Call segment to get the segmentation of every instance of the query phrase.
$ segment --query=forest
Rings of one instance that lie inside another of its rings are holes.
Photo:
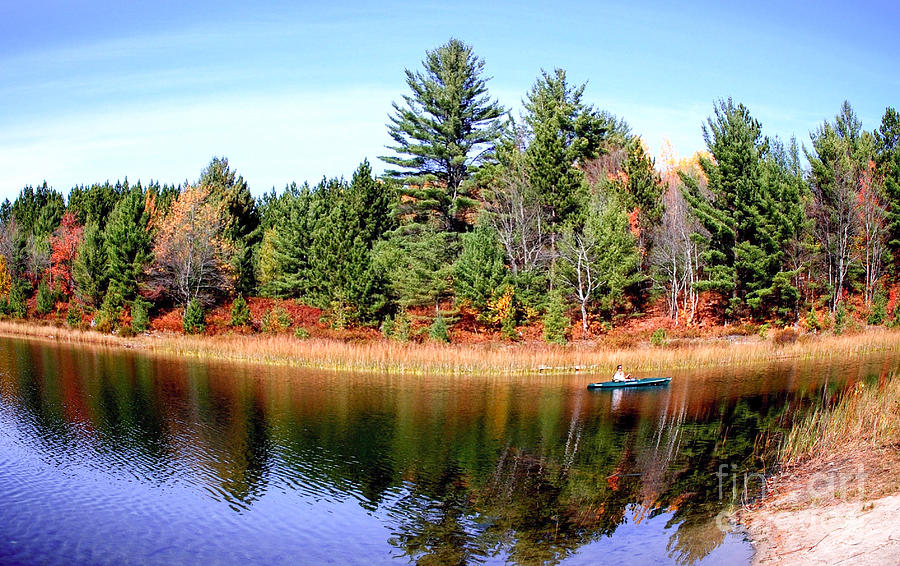
[[[663,154],[657,162],[624,119],[586,103],[585,84],[572,83],[564,70],[540,71],[517,116],[490,96],[484,62],[468,44],[454,39],[426,53],[420,67],[404,73],[408,92],[388,110],[387,130],[394,143],[378,158],[387,169],[379,176],[366,158],[349,178],[323,178],[318,184],[294,184],[256,196],[226,157],[214,157],[195,180],[177,185],[120,181],[72,187],[66,195],[47,185],[29,186],[0,206],[0,315],[16,319],[37,317],[119,334],[147,332],[153,318],[176,312],[186,333],[203,333],[211,309],[226,309],[233,329],[293,331],[299,338],[309,334],[278,308],[254,318],[247,303],[255,297],[268,297],[316,308],[330,328],[374,328],[391,338],[451,341],[454,325],[463,318],[504,339],[519,340],[522,326],[540,327],[543,338],[552,344],[597,336],[657,308],[677,325],[754,322],[840,330],[853,315],[871,326],[900,324],[900,301],[892,289],[900,274],[900,113],[888,106],[878,127],[866,131],[848,101],[801,142],[768,137],[746,106],[730,98],[717,100],[701,130],[706,147],[684,160]]]

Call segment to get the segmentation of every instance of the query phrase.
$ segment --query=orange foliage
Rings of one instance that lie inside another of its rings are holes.
[[[74,282],[72,268],[83,233],[83,227],[79,225],[73,213],[67,211],[62,217],[60,225],[50,238],[51,254],[50,280],[52,285],[55,283],[67,296],[71,295],[74,289]]]

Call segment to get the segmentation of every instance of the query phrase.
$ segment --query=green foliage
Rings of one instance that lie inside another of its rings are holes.
[[[230,168],[227,158],[214,157],[202,172],[199,181],[200,186],[211,190],[210,195],[214,202],[221,203],[225,214],[222,230],[222,235],[233,251],[230,261],[235,277],[235,289],[241,293],[252,293],[256,286],[255,272],[253,262],[254,253],[259,245],[262,235],[260,228],[261,218],[256,202],[243,178]]]
[[[874,296],[871,310],[868,317],[867,322],[870,325],[881,325],[887,320],[887,308],[888,296],[880,289]]]
[[[205,329],[206,325],[204,309],[200,301],[195,299],[190,301],[185,309],[183,317],[183,327],[186,334],[201,334]]]
[[[100,332],[107,333],[111,333],[120,327],[123,313],[123,309],[125,302],[120,292],[116,288],[111,288],[104,297],[100,307],[95,313],[95,329]]]
[[[77,304],[70,302],[68,308],[66,316],[66,324],[71,328],[77,328],[81,325],[82,319],[82,310]]]
[[[139,297],[134,299],[131,306],[131,315],[132,319],[131,326],[132,331],[137,334],[145,332],[149,329],[149,325],[150,321],[149,316],[150,303]]]
[[[635,238],[630,229],[627,215],[613,195],[596,195],[583,213],[583,222],[567,225],[559,244],[559,260],[557,264],[557,276],[560,282],[581,305],[582,329],[587,334],[588,305],[592,303],[610,313],[618,307],[627,289],[643,279],[639,271],[640,257]]]
[[[387,338],[393,339],[402,342],[408,342],[410,338],[410,326],[411,322],[409,317],[406,312],[400,312],[394,317],[386,317],[381,326],[381,333]]]
[[[651,345],[655,347],[664,347],[667,343],[667,335],[665,330],[661,328],[657,328],[652,334],[650,340]]]
[[[819,322],[814,309],[810,309],[808,312],[805,320],[807,329],[815,332],[821,329],[821,326]]]
[[[728,299],[727,316],[736,316],[750,309],[753,313],[766,314],[778,309],[796,310],[799,294],[791,287],[792,274],[785,269],[785,252],[798,237],[798,231],[807,225],[804,214],[805,198],[796,145],[787,151],[777,142],[762,138],[760,122],[751,117],[748,108],[729,99],[716,103],[714,115],[703,128],[704,138],[714,160],[701,159],[700,164],[709,181],[708,194],[701,191],[696,180],[683,173],[684,195],[694,214],[707,231],[708,236],[700,236],[706,249],[702,258],[706,263],[707,278],[696,285],[698,290],[716,291]]]
[[[238,295],[232,303],[230,313],[231,317],[230,322],[230,326],[237,327],[249,326],[251,319],[251,313],[247,302],[242,295]]]
[[[835,310],[834,317],[834,324],[832,330],[835,335],[840,335],[845,330],[849,320],[849,316],[843,302],[840,302]]]
[[[441,313],[439,312],[433,322],[429,329],[429,336],[434,340],[439,342],[450,343],[450,337],[448,327],[445,319]]]
[[[131,300],[136,296],[138,284],[150,259],[151,243],[151,235],[148,229],[149,216],[144,206],[144,195],[139,186],[130,190],[116,205],[111,214],[104,232],[104,238],[108,261],[107,272],[109,279],[109,288],[113,289],[125,300]]]
[[[561,293],[557,291],[553,291],[550,295],[546,311],[543,318],[543,332],[544,340],[550,343],[562,345],[567,344],[567,335],[571,322],[568,316],[567,311],[566,304]]]
[[[102,231],[97,223],[91,223],[86,226],[73,265],[73,276],[78,297],[88,305],[99,306],[105,296],[109,280],[107,268],[108,256]]]
[[[265,313],[261,321],[261,331],[269,333],[280,333],[285,332],[291,327],[291,320],[289,315],[285,309],[276,306]]]
[[[45,280],[42,280],[38,286],[38,290],[36,300],[36,311],[38,314],[45,315],[50,313],[53,309],[55,302],[55,297],[53,292]]]
[[[396,230],[388,240],[379,242],[374,251],[376,269],[386,275],[391,295],[401,307],[432,305],[448,295],[451,289],[452,266],[456,248],[453,234],[425,229],[407,232]]]
[[[496,231],[490,226],[479,226],[474,231],[461,235],[462,250],[453,267],[453,285],[457,299],[467,301],[480,310],[484,310],[492,296],[502,284],[508,273],[504,263],[505,253],[497,238]]]
[[[373,247],[393,224],[391,212],[394,195],[389,185],[374,180],[369,162],[365,160],[356,171],[349,186],[342,182],[329,185],[316,192],[315,196],[323,212],[314,228],[308,257],[309,269],[306,275],[306,292],[303,297],[312,304],[332,310],[333,314],[346,322],[371,322],[381,318],[388,305],[388,284],[383,274],[373,263]]]
[[[9,315],[14,318],[21,319],[25,318],[27,314],[27,294],[30,289],[27,281],[20,279],[16,279],[13,283],[9,294],[8,307]]]
[[[434,190],[425,194],[412,194],[420,213],[433,216],[440,229],[455,229],[461,198],[461,185],[487,155],[485,151],[500,135],[500,118],[504,111],[500,104],[488,98],[486,80],[482,76],[484,61],[473,53],[472,47],[456,39],[450,39],[446,44],[427,52],[423,65],[424,71],[406,71],[406,82],[412,94],[404,95],[404,104],[392,103],[393,113],[389,116],[388,133],[397,145],[389,147],[398,155],[380,157],[384,162],[399,168],[387,172],[388,176],[406,180],[422,188],[429,182]]]
[[[306,339],[310,337],[310,334],[305,328],[301,327],[297,327],[294,332],[294,337],[298,339]]]

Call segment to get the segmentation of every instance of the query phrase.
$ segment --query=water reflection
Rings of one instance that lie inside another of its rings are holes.
[[[717,471],[764,471],[757,443],[811,403],[835,394],[857,379],[874,379],[894,369],[897,362],[886,355],[838,365],[793,363],[677,374],[670,387],[643,391],[588,392],[585,377],[487,378],[415,378],[340,374],[163,359],[2,339],[0,347],[0,515],[7,539],[0,541],[0,560],[51,563],[199,563],[205,561],[285,563],[332,561],[365,563],[400,559],[426,564],[595,562],[598,556],[627,563],[649,560],[682,564],[748,560],[748,544],[718,529],[713,518],[733,497],[729,488],[721,501]],[[78,517],[95,519],[95,533],[78,528]]]

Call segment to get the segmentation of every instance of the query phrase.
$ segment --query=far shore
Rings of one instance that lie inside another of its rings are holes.
[[[838,336],[829,333],[803,335],[788,344],[754,336],[722,336],[676,341],[664,346],[653,346],[647,339],[625,348],[599,340],[573,342],[562,347],[535,341],[515,342],[498,341],[473,344],[407,343],[381,338],[346,340],[334,338],[297,338],[289,334],[230,334],[202,336],[161,332],[125,337],[43,323],[0,320],[0,335],[48,340],[60,343],[95,345],[202,359],[229,360],[332,370],[410,374],[483,374],[504,375],[548,373],[611,373],[618,363],[635,372],[642,372],[795,359],[828,360],[870,353],[900,350],[900,331],[878,327]]]

